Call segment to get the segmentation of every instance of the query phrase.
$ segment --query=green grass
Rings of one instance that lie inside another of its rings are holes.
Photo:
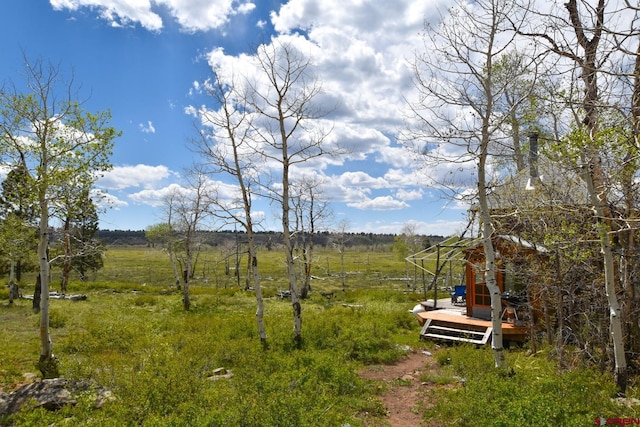
[[[67,418],[75,424],[94,425],[120,424],[125,425],[342,425],[346,424],[359,425],[359,414],[371,413],[371,387],[357,376],[357,368],[364,363],[394,362],[402,353],[395,344],[394,335],[402,325],[396,320],[388,321],[402,313],[408,317],[405,305],[389,304],[386,313],[376,313],[373,307],[355,311],[337,304],[311,304],[304,309],[304,341],[301,349],[295,349],[291,339],[291,311],[288,302],[273,298],[267,301],[267,323],[270,345],[266,350],[259,343],[253,312],[255,303],[252,294],[244,292],[226,293],[213,289],[194,296],[194,310],[183,312],[179,294],[162,294],[160,290],[148,287],[142,292],[88,290],[88,301],[52,300],[52,333],[55,352],[61,363],[61,370],[64,377],[89,379],[112,390],[118,399],[100,411],[89,410],[89,403],[57,413],[30,411],[10,419],[21,425],[51,424]],[[0,340],[13,343],[0,349],[2,386],[7,387],[22,380],[22,372],[33,372],[37,353],[37,316],[31,313],[29,301],[21,300],[12,307],[3,306],[0,310],[1,323],[14,325],[0,333]],[[217,367],[224,367],[233,373],[232,379],[215,381],[207,379]]]
[[[0,420],[0,425],[169,426],[349,426],[384,425],[386,411],[378,401],[379,385],[362,379],[357,373],[366,364],[392,363],[402,357],[404,345],[431,351],[439,369],[422,374],[421,380],[436,387],[425,397],[424,416],[440,425],[591,425],[595,417],[638,416],[638,409],[618,406],[610,400],[613,390],[611,375],[580,368],[560,374],[545,356],[530,357],[525,350],[510,351],[507,358],[516,375],[494,370],[490,348],[441,347],[418,341],[419,325],[407,311],[423,296],[410,290],[401,278],[406,267],[389,252],[349,254],[347,290],[342,293],[338,254],[328,252],[317,255],[317,269],[311,297],[303,303],[303,345],[297,348],[292,341],[292,315],[290,302],[275,297],[277,290],[286,288],[280,252],[266,252],[259,261],[264,279],[268,348],[261,345],[257,334],[254,293],[239,289],[235,276],[225,276],[219,253],[201,254],[199,272],[192,286],[192,311],[183,311],[180,293],[171,285],[172,274],[166,255],[156,249],[109,249],[104,269],[89,283],[72,282],[69,293],[87,293],[87,301],[51,300],[51,327],[53,346],[63,376],[72,379],[88,379],[111,390],[117,399],[94,411],[92,395],[81,398],[77,405],[54,412],[31,410]],[[0,388],[10,390],[23,381],[25,372],[34,372],[39,351],[38,316],[32,312],[30,300],[19,300],[9,307],[6,288],[0,291]],[[232,378],[211,380],[213,370],[223,367],[233,373]],[[319,291],[335,291],[335,297],[327,300]],[[32,287],[22,286],[23,292],[32,292]]]
[[[590,369],[580,368],[559,372],[554,363],[543,354],[533,356],[522,350],[508,353],[509,370],[490,369],[493,359],[490,347],[479,349],[468,346],[447,348],[436,356],[441,368],[440,374],[429,379],[435,382],[439,381],[450,386],[438,389],[431,395],[436,404],[427,411],[426,417],[436,420],[439,425],[481,425],[504,426],[524,425],[547,426],[578,426],[593,425],[595,418],[640,418],[640,406],[628,406],[615,402],[611,397],[616,393],[612,375]],[[632,386],[631,395],[636,394]]]

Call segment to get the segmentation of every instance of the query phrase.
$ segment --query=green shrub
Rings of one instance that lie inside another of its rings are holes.
[[[523,425],[550,426],[581,426],[593,423],[593,419],[603,415],[609,416],[623,413],[611,400],[615,390],[611,376],[585,369],[558,373],[553,363],[543,357],[529,357],[523,352],[509,353],[508,360],[511,368],[506,371],[488,368],[493,360],[491,348],[476,349],[462,346],[448,349],[437,356],[439,364],[452,372],[459,384],[452,389],[439,389],[436,393],[436,405],[428,410],[426,417],[434,417],[443,425],[487,425],[500,426]]]
[[[156,296],[147,294],[137,294],[133,301],[133,305],[137,306],[138,307],[150,306],[154,306],[158,303],[158,299]]]
[[[49,312],[49,324],[50,328],[55,328],[57,329],[65,327],[68,321],[68,316],[67,312],[64,312],[60,309],[56,308],[52,308]]]

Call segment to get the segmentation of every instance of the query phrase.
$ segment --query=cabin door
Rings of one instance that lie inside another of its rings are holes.
[[[483,260],[477,260],[468,264],[467,276],[467,315],[477,318],[491,320],[491,297],[488,289],[486,285],[485,274],[486,265]],[[501,292],[503,292],[503,279],[501,269],[498,265],[496,276],[497,282]]]

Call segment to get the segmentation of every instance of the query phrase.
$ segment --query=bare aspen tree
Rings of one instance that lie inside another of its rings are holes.
[[[614,33],[616,44],[620,50],[629,59],[630,67],[621,78],[627,83],[630,94],[628,104],[623,107],[623,111],[628,108],[630,112],[630,123],[632,139],[632,143],[627,145],[627,152],[625,157],[626,161],[621,169],[622,173],[622,186],[627,217],[636,219],[638,186],[637,173],[639,168],[637,152],[640,147],[640,29],[632,25]],[[640,324],[635,321],[640,310],[636,277],[640,276],[640,267],[636,261],[638,252],[637,244],[640,240],[634,231],[634,227],[630,227],[621,235],[622,255],[621,265],[622,282],[625,292],[624,323],[628,329],[626,349],[630,352],[637,352],[640,348]],[[640,5],[636,2],[633,6],[631,0],[625,0],[627,16],[634,16],[632,23],[637,22],[640,12]]]
[[[506,0],[483,0],[471,3],[459,1],[442,18],[442,23],[436,27],[427,26],[425,38],[425,52],[415,57],[414,72],[420,99],[411,106],[418,125],[409,134],[409,144],[429,162],[463,170],[474,165],[477,182],[476,197],[486,262],[484,272],[486,285],[491,296],[491,313],[493,332],[492,346],[496,368],[506,367],[506,360],[503,346],[501,293],[496,280],[496,255],[492,241],[494,229],[487,197],[496,160],[492,155],[499,152],[499,145],[506,145],[503,127],[511,116],[510,112],[523,102],[536,79],[518,83],[528,85],[516,91],[507,91],[519,75],[520,69],[502,68],[498,76],[495,68],[503,57],[515,49],[515,33],[510,27],[510,18],[521,22],[525,19],[523,9],[517,2]],[[449,181],[439,183],[460,196],[465,190],[465,183],[457,181],[454,173]],[[502,102],[506,93],[514,95],[508,106]],[[534,69],[533,60],[529,59],[522,67]]]
[[[610,333],[612,338],[615,367],[614,374],[619,393],[625,394],[627,382],[627,371],[622,324],[622,311],[616,294],[614,258],[611,233],[614,229],[610,206],[610,181],[604,168],[602,156],[598,148],[598,135],[603,114],[606,110],[606,95],[601,90],[601,77],[612,70],[607,68],[607,63],[614,49],[614,45],[607,38],[607,18],[612,19],[606,12],[607,2],[603,0],[592,2],[584,0],[568,0],[564,5],[566,16],[545,14],[550,31],[543,33],[533,30],[526,32],[519,29],[520,33],[536,39],[559,57],[569,60],[574,86],[582,88],[582,98],[573,105],[575,114],[583,135],[580,154],[583,165],[583,178],[586,183],[591,203],[596,213],[595,219],[604,265],[604,286],[609,307]]]
[[[166,218],[166,225],[160,225],[156,232],[159,233],[166,242],[166,248],[174,276],[174,281],[178,290],[181,290],[181,275],[177,267],[176,254],[176,234],[174,226],[175,221],[173,209],[174,203],[174,199],[177,195],[176,191],[172,191],[164,198],[164,203]]]
[[[58,375],[58,364],[53,352],[49,323],[49,298],[50,262],[48,253],[51,209],[59,191],[77,176],[95,176],[111,167],[109,160],[114,139],[119,133],[107,125],[111,117],[108,111],[93,114],[85,112],[76,98],[77,94],[73,80],[67,81],[63,78],[58,67],[38,61],[30,62],[26,59],[26,91],[19,90],[17,86],[0,89],[0,152],[5,162],[23,167],[32,180],[39,213],[39,278],[41,285],[40,316],[40,355],[38,366],[44,378],[52,378]]]
[[[198,233],[209,214],[209,201],[211,200],[209,180],[201,171],[195,169],[188,172],[186,188],[176,191],[172,199],[172,206],[170,210],[173,212],[175,230],[181,238],[182,282],[183,304],[185,310],[191,310],[190,283],[193,274],[196,258],[199,251]]]
[[[257,247],[255,241],[255,226],[252,202],[254,188],[258,187],[259,174],[257,170],[258,155],[250,137],[252,132],[251,121],[252,117],[244,104],[246,100],[242,86],[233,82],[225,82],[215,69],[215,77],[204,84],[207,93],[218,106],[217,110],[202,109],[197,113],[201,121],[200,138],[194,143],[202,158],[203,169],[210,173],[230,175],[239,189],[239,198],[214,197],[211,201],[216,208],[212,212],[224,221],[231,221],[241,224],[246,233],[249,258],[249,270],[255,292],[257,305],[256,318],[258,333],[263,345],[268,341],[264,320],[264,304],[259,271]]]
[[[350,225],[347,220],[343,220],[338,223],[337,228],[333,233],[334,237],[335,235],[333,244],[336,249],[340,254],[341,276],[342,291],[345,292],[346,290],[346,275],[345,256],[346,248],[347,244],[350,239],[348,232]]]
[[[299,250],[299,257],[302,266],[301,271],[302,284],[301,289],[301,298],[306,299],[311,289],[311,279],[314,260],[314,236],[322,222],[326,219],[329,214],[329,210],[328,203],[321,198],[321,182],[317,179],[309,177],[303,177],[295,186],[295,193],[297,194],[293,199],[293,204],[296,220],[296,228],[297,233],[296,244]]]
[[[157,243],[162,245],[162,249],[167,253],[174,277],[174,283],[177,289],[181,290],[181,278],[179,274],[175,257],[176,233],[173,227],[173,219],[172,212],[174,191],[168,196],[164,198],[164,206],[166,210],[166,222],[159,223],[149,226],[145,229],[145,238],[151,243],[155,245]]]
[[[259,80],[250,81],[246,101],[247,106],[256,116],[252,123],[253,139],[261,145],[261,154],[267,162],[277,164],[279,170],[273,172],[277,177],[277,187],[274,192],[275,182],[265,194],[281,207],[283,242],[286,255],[287,272],[292,304],[294,342],[300,343],[302,336],[302,317],[301,296],[295,267],[293,238],[295,233],[291,226],[292,214],[291,195],[291,185],[294,167],[320,156],[336,152],[327,151],[325,140],[328,133],[319,125],[319,121],[326,112],[322,111],[313,100],[321,93],[321,84],[313,75],[309,58],[292,43],[285,41],[274,41],[271,45],[260,45],[254,58]]]

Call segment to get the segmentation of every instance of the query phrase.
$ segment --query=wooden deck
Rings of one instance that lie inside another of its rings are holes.
[[[437,309],[431,304],[421,303],[427,311],[415,313],[422,328],[420,335],[422,339],[457,342],[467,342],[482,346],[490,341],[493,329],[491,321],[467,316],[465,307],[450,304],[446,301],[438,300]],[[502,330],[505,341],[522,342],[527,340],[530,331],[527,327],[503,321]]]
[[[420,324],[423,325],[428,319],[452,323],[484,327],[488,328],[492,326],[491,321],[473,318],[467,316],[462,314],[451,313],[449,309],[443,309],[441,310],[437,310],[422,312],[417,314]],[[502,322],[503,334],[506,335],[520,335],[528,333],[528,328],[523,326],[516,326],[514,323]]]

